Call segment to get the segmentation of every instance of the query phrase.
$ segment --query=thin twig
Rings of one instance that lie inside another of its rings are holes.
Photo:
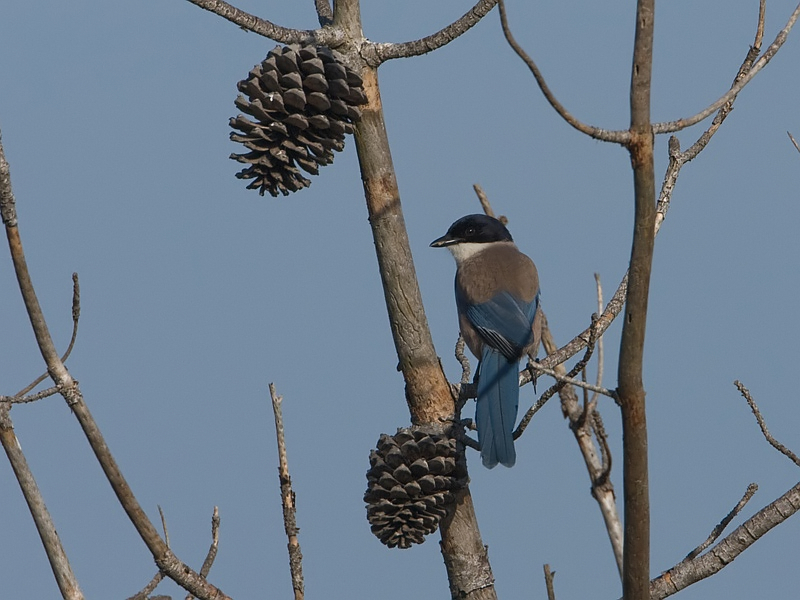
[[[543,568],[548,600],[555,600],[554,581],[555,572],[553,571],[551,572],[549,564],[545,564]]]
[[[218,507],[216,505],[213,510],[211,531],[212,535],[212,541],[205,559],[199,572],[200,576],[206,579],[218,553],[219,533],[220,520]],[[184,600],[191,600],[195,597],[191,594],[188,594]]]
[[[800,466],[800,459],[797,455],[775,439],[768,430],[765,422],[756,403],[752,397],[749,391],[740,381],[736,380],[734,384],[746,400],[751,409],[764,436],[771,445],[782,454],[788,458],[798,466]]]
[[[269,387],[275,421],[279,461],[279,477],[285,529],[288,540],[289,563],[295,600],[304,600],[304,583],[302,569],[302,555],[298,538],[298,528],[296,524],[296,497],[292,487],[288,464],[281,407],[282,397],[277,395],[274,384],[270,382]]]
[[[33,402],[59,393],[61,391],[58,386],[54,386],[36,393],[25,396],[0,396],[0,402],[5,402],[11,404],[21,404]]]
[[[601,389],[604,372],[604,336],[599,336],[597,343],[597,363],[596,386]],[[604,306],[602,285],[599,273],[595,273],[594,276],[596,284],[597,302],[597,314],[601,314]],[[592,405],[596,405],[598,392],[594,392],[593,396],[590,402]]]
[[[509,45],[528,67],[547,101],[568,124],[579,131],[595,139],[626,145],[630,139],[630,132],[626,130],[617,131],[607,130],[583,123],[573,115],[557,100],[547,84],[541,72],[536,64],[514,38],[508,23],[504,1],[499,0],[501,24],[504,35]]]
[[[165,515],[160,505],[157,506],[161,521],[162,527],[164,534],[164,540],[167,547],[170,547],[170,543],[169,536]]]
[[[787,131],[787,134],[792,142],[796,149],[800,152],[800,145],[790,132]]]
[[[145,600],[152,599],[150,595],[164,578],[165,577],[164,572],[158,571],[143,589],[127,599],[128,600]]]
[[[758,489],[757,484],[753,483],[748,485],[746,492],[737,504],[714,528],[706,540],[689,553],[684,559],[684,561],[690,561],[707,549],[722,534],[724,530],[730,523],[741,511],[744,507],[754,495]]]
[[[473,184],[473,189],[475,192],[481,205],[482,209],[486,215],[491,217],[496,218],[492,207],[487,195],[480,184]],[[503,224],[507,224],[507,221]]]
[[[529,359],[527,368],[536,371],[537,373],[547,375],[553,377],[557,382],[561,382],[572,385],[585,390],[593,392],[595,394],[601,394],[616,400],[617,395],[615,390],[611,390],[588,382],[564,375],[559,374],[556,370],[548,368],[542,367],[540,363]]]
[[[72,317],[73,325],[71,338],[67,349],[61,358],[61,362],[65,363],[69,357],[74,347],[77,337],[81,309],[80,308],[80,288],[78,275],[75,271],[72,276],[73,282]],[[15,394],[13,402],[17,403],[30,402],[51,395],[49,394],[38,397],[39,395],[28,396],[27,399],[20,398],[36,387],[50,375],[46,371],[24,388]],[[57,388],[49,388],[57,390]]]

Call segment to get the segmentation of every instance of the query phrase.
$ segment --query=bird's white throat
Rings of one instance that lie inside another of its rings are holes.
[[[480,243],[463,242],[447,246],[447,248],[452,254],[457,264],[460,264],[487,249],[492,244],[488,243]]]

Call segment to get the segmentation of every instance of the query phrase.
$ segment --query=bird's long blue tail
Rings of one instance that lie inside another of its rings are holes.
[[[519,397],[518,362],[508,360],[503,354],[487,345],[485,345],[482,353],[477,390],[476,423],[481,451],[482,464],[491,469],[499,463],[511,468],[515,463],[516,457],[513,440],[513,432],[517,414]]]

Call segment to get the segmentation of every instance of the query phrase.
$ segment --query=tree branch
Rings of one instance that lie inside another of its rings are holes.
[[[514,51],[527,66],[533,75],[540,89],[548,102],[567,123],[577,130],[595,139],[622,144],[627,144],[630,139],[630,132],[626,130],[622,131],[605,130],[595,126],[585,124],[572,115],[555,97],[551,91],[538,67],[535,63],[513,37],[508,24],[504,0],[499,0],[501,24],[504,35],[508,43]]]
[[[791,133],[787,131],[787,134],[792,142],[796,149],[800,152],[800,144],[798,144],[797,140],[793,137]]]
[[[30,277],[19,231],[13,194],[11,190],[10,171],[0,142],[0,206],[11,256],[18,283],[38,347],[47,367],[47,371],[79,422],[90,445],[118,499],[153,556],[157,566],[177,583],[203,600],[228,598],[221,591],[204,580],[176,557],[162,540],[142,509],[122,474],[86,404],[77,383],[72,377],[60,359],[50,334]]]
[[[497,0],[479,0],[471,9],[460,18],[446,27],[433,34],[414,41],[399,43],[368,43],[362,48],[361,55],[371,67],[376,67],[387,60],[417,56],[433,51],[447,44],[466,32],[475,25],[497,4]]]
[[[768,443],[781,453],[792,461],[796,465],[800,467],[800,458],[793,452],[774,438],[769,431],[757,405],[749,391],[738,379],[734,384],[745,399],[750,407],[762,432]]]
[[[296,501],[295,494],[292,488],[287,456],[281,406],[282,396],[277,395],[274,383],[269,383],[269,389],[275,422],[279,461],[278,467],[285,533],[288,539],[288,550],[290,571],[295,600],[304,600],[304,582],[302,568],[302,554],[298,538],[299,530],[296,523]]]
[[[618,373],[618,392],[622,418],[623,442],[624,522],[623,593],[624,600],[645,600],[649,595],[650,545],[650,517],[647,431],[643,377],[644,345],[655,233],[656,198],[655,191],[653,136],[650,120],[650,104],[655,0],[638,0],[637,7],[630,96],[631,118],[629,149],[634,177],[634,227],[625,312],[621,338]]]
[[[300,30],[282,27],[271,22],[241,10],[222,0],[187,0],[191,3],[203,9],[213,13],[237,25],[246,31],[250,31],[278,42],[287,44],[294,43],[314,43],[334,48],[340,45],[343,39],[340,31],[329,27],[313,30]]]
[[[764,53],[753,65],[749,72],[733,85],[730,90],[716,101],[698,113],[690,117],[667,122],[653,124],[653,133],[659,134],[679,131],[700,122],[733,100],[738,94],[755,76],[762,68],[766,66],[786,41],[789,33],[800,15],[800,5],[799,3],[788,19],[787,23]],[[759,11],[763,14],[763,5]]]
[[[712,531],[704,542],[698,546],[685,557],[684,561],[689,561],[693,559],[704,551],[721,535],[724,530],[730,523],[740,512],[758,490],[757,484],[751,482],[743,496],[734,508],[728,513]]]
[[[8,403],[0,403],[0,440],[8,458],[35,524],[62,597],[66,600],[83,600],[84,596],[70,565],[68,558],[57,533],[56,528],[15,434],[9,413],[10,407]],[[0,144],[0,169],[5,161]]]
[[[683,561],[650,582],[650,600],[660,600],[678,592],[695,583],[719,572],[770,530],[781,523],[800,510],[800,482],[775,501],[763,508],[722,540],[706,553],[691,560]]]
[[[73,282],[73,291],[72,314],[73,326],[71,338],[67,349],[61,358],[61,362],[65,363],[69,357],[74,347],[77,337],[80,314],[80,288],[78,274],[74,272],[72,276]],[[33,389],[48,377],[48,373],[45,372],[24,388],[17,393],[12,401],[16,403],[31,402],[52,394],[43,392],[22,398],[23,396]],[[58,388],[48,388],[57,392]]]

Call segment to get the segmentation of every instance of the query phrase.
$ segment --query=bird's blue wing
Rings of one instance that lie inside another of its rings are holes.
[[[467,318],[487,344],[501,353],[509,360],[519,359],[525,349],[533,340],[532,324],[538,305],[539,294],[530,302],[526,302],[507,292],[501,292],[488,301],[478,304],[472,304],[465,306]]]

